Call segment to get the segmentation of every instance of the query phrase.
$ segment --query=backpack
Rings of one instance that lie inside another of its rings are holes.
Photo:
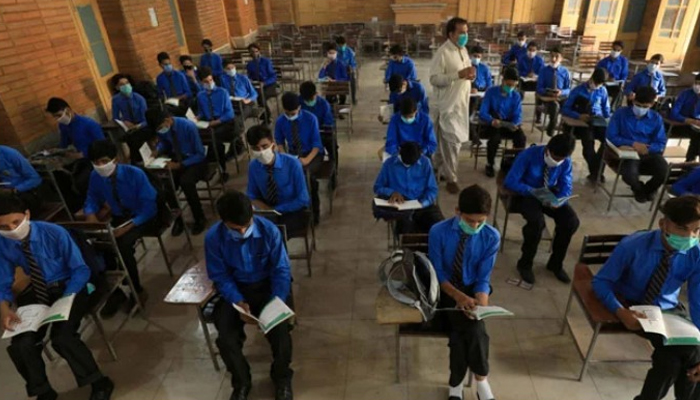
[[[391,296],[396,300],[419,310],[425,323],[433,319],[439,301],[440,289],[438,278],[433,266],[425,253],[406,250],[395,250],[390,257],[383,261],[379,268],[378,273],[380,280],[387,288]]]
[[[133,90],[137,93],[141,95],[146,101],[147,109],[156,108],[160,108],[161,106],[160,99],[157,87],[155,83],[151,81],[140,81],[135,83]]]
[[[107,289],[107,280],[104,272],[106,268],[106,264],[105,259],[102,254],[95,249],[87,238],[84,232],[78,229],[66,228],[69,234],[78,248],[86,264],[90,269],[90,278],[88,282],[94,286],[95,290],[90,297],[90,302],[92,308],[99,300]]]

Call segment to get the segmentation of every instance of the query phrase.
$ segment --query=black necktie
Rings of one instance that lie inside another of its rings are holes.
[[[298,125],[298,119],[291,122],[292,143],[295,150],[291,154],[299,156],[302,155],[302,144],[299,132]]]
[[[236,85],[235,76],[234,77],[230,77],[230,88],[231,96],[236,97],[235,90]]]
[[[216,120],[215,116],[214,115],[214,106],[212,96],[213,91],[209,91],[208,93],[209,107],[210,117],[210,121],[212,121]]]
[[[336,78],[336,62],[334,61],[330,63],[329,63],[326,68],[326,72],[328,77],[335,80]]]
[[[31,251],[29,237],[21,242],[21,248],[29,266],[30,272],[30,279],[33,291],[37,300],[38,300],[40,304],[49,305],[51,304],[47,285],[44,276],[43,272],[38,264]]]
[[[111,189],[112,191],[112,195],[116,203],[120,209],[122,213],[122,217],[128,218],[130,215],[130,211],[124,207],[121,201],[119,194],[117,185],[118,183],[117,178],[117,174],[116,170],[110,178]]]
[[[266,198],[268,206],[273,206],[277,205],[278,199],[278,191],[277,184],[274,177],[274,162],[273,165],[265,166],[267,170],[268,175],[267,188]]]
[[[549,168],[545,162],[543,170],[543,187],[545,188],[549,188],[549,180],[550,176],[549,175],[550,173]]]
[[[552,78],[553,85],[552,89],[556,90],[558,89],[557,85],[558,81],[557,68],[554,68],[553,71],[553,80]]]
[[[180,145],[177,133],[173,127],[170,131],[172,139],[173,161],[178,162],[182,159],[182,150],[180,147]]]
[[[673,252],[669,250],[666,250],[652,276],[647,286],[644,298],[644,304],[652,305],[654,301],[658,296],[670,270],[671,262],[670,262]]]
[[[167,77],[169,81],[170,91],[170,96],[172,97],[176,97],[177,94],[175,86],[173,80],[173,75],[171,72],[170,74],[166,74],[166,78]]]
[[[260,58],[259,58],[255,61],[257,61],[257,76],[259,82],[260,80],[261,84],[264,84],[264,81],[262,77],[261,70],[261,65]]]
[[[465,248],[466,241],[468,240],[468,236],[465,232],[460,232],[459,240],[458,244],[457,249],[453,263],[452,271],[452,275],[450,279],[450,283],[457,288],[464,288],[463,269],[463,260]]]

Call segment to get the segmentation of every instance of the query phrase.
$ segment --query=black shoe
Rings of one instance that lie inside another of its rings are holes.
[[[518,268],[518,271],[523,281],[530,284],[534,284],[535,282],[535,277],[533,272],[532,269],[524,269]]]
[[[552,130],[547,129],[546,131],[546,135],[551,138],[552,136],[553,138],[554,132],[553,130]]]
[[[655,193],[652,192],[647,195],[647,200],[651,202],[653,202],[655,198]]]
[[[635,201],[636,201],[641,204],[646,203],[648,200],[648,196],[647,194],[642,192],[643,191],[635,191],[634,194]]]
[[[456,396],[450,396],[449,395],[448,400],[462,400],[462,399]]]
[[[123,291],[117,288],[110,296],[103,307],[100,312],[100,316],[104,319],[108,319],[114,316],[118,312],[121,307],[127,300],[127,298]]]
[[[203,220],[196,220],[191,230],[191,234],[196,236],[202,233],[206,227],[206,220],[202,219]]]
[[[181,217],[174,221],[171,231],[171,235],[174,237],[178,237],[179,236],[183,233],[184,229],[184,223]]]
[[[600,177],[600,183],[605,183],[606,181],[605,175],[603,174],[601,174]]]
[[[487,177],[494,177],[495,175],[495,171],[493,166],[487,164],[485,168],[485,173]]]
[[[52,389],[51,389],[47,392],[39,395],[36,399],[37,400],[55,400],[58,398],[58,394]]]
[[[104,377],[92,384],[92,392],[90,396],[90,400],[109,400],[114,389],[114,384],[112,380],[108,377]]]
[[[596,185],[598,181],[601,183],[604,183],[604,177],[600,177],[602,178],[599,180],[598,180],[596,176],[593,174],[589,174],[586,178],[591,184]]]
[[[230,398],[230,400],[247,400],[249,394],[251,390],[251,386],[244,386],[239,389],[237,387],[233,392]]]
[[[566,272],[562,269],[557,269],[559,270],[551,270],[554,275],[559,281],[567,284],[571,282],[570,278]]]
[[[277,386],[275,396],[275,400],[293,400],[293,395],[292,391],[291,382],[288,382]]]

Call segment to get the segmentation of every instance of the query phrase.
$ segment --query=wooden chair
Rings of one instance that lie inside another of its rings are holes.
[[[304,214],[306,222],[304,228],[297,231],[289,231],[286,225],[281,223],[281,219],[279,214],[273,210],[255,210],[253,214],[264,217],[276,224],[280,231],[284,240],[285,248],[288,249],[287,244],[289,239],[300,238],[304,239],[305,249],[304,254],[288,254],[290,260],[296,260],[301,259],[306,261],[307,267],[307,276],[312,276],[311,264],[311,260],[315,246],[315,234],[313,226],[313,217],[310,210],[306,209]],[[312,236],[312,242],[309,241],[309,232]]]
[[[601,334],[625,334],[634,335],[634,333],[627,330],[617,317],[608,310],[597,297],[592,288],[593,274],[589,266],[596,265],[603,265],[617,245],[626,235],[606,235],[592,236],[586,235],[584,239],[580,256],[574,271],[572,285],[562,325],[561,334],[563,335],[568,327],[572,334],[576,347],[583,362],[578,381],[582,380],[589,364],[596,361],[617,362],[646,362],[650,359],[628,360],[595,360],[591,358],[598,338]],[[586,343],[581,343],[572,330],[569,315],[574,297],[583,311],[588,322],[593,330],[593,335],[587,347],[583,347]]]
[[[157,232],[153,232],[143,235],[144,238],[150,237],[157,239],[161,252],[170,276],[173,277],[172,265],[172,261],[169,257],[163,241],[163,235],[173,224],[178,219],[182,218],[183,212],[181,208],[178,207],[170,210],[170,219],[167,225],[163,224]],[[190,235],[189,229],[183,221],[183,228],[189,247],[192,252],[192,256],[196,259],[196,257]]]
[[[605,143],[602,143],[601,146],[605,146],[603,153],[602,161],[600,165],[594,189],[594,193],[597,193],[598,189],[602,189],[609,199],[606,212],[609,212],[611,208],[614,197],[622,197],[631,198],[635,196],[632,194],[617,194],[617,188],[621,177],[620,170],[623,163],[630,160],[621,159],[616,153],[609,149]],[[603,170],[605,166],[611,169],[615,174],[615,181],[614,179],[612,190],[609,190],[605,185],[600,183],[600,177],[603,173]]]
[[[656,219],[657,215],[666,194],[670,197],[675,197],[670,191],[671,187],[683,177],[694,169],[700,166],[700,163],[696,162],[685,162],[681,163],[669,163],[667,175],[659,193],[652,205],[653,211],[651,219],[649,223],[648,229],[651,230]]]
[[[353,117],[353,108],[352,103],[350,100],[351,96],[350,81],[328,81],[320,83],[320,92],[323,97],[327,99],[330,96],[345,96],[346,100],[349,104],[333,104],[333,108],[336,119],[336,124],[341,115],[346,119],[347,125],[346,127],[349,140],[353,133],[354,128]]]
[[[421,234],[401,234],[399,237],[399,243],[398,245],[400,249],[408,249],[412,251],[419,251],[428,254],[428,234],[419,233]]]
[[[32,215],[32,219],[51,222],[58,220],[61,216],[65,216],[67,220],[73,220],[73,216],[69,208],[56,179],[55,171],[49,167],[43,166],[35,166],[35,169],[42,179],[42,183],[39,187],[40,194],[46,197],[37,215]]]
[[[613,50],[613,42],[611,41],[604,41],[599,43],[599,45],[598,49],[599,53],[607,55],[608,54]]]

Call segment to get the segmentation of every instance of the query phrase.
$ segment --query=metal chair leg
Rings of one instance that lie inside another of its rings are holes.
[[[506,209],[503,230],[501,237],[500,252],[502,253],[504,249],[504,245],[507,229],[508,220],[510,212]]]
[[[578,379],[579,382],[581,382],[585,373],[590,362],[597,339],[600,332],[601,324],[597,323],[594,329],[594,333],[588,348]]]
[[[311,253],[309,244],[308,235],[305,235],[304,238],[305,249],[305,253],[307,268],[307,277],[311,277],[312,273],[311,266],[311,261],[312,253]]]
[[[214,349],[209,330],[206,321],[205,321],[201,307],[197,306],[199,320],[204,334],[205,340],[215,369],[218,373],[220,371],[219,362],[218,364],[217,354]]]
[[[167,254],[163,241],[162,242],[162,238],[160,235],[157,237],[161,251],[167,267],[170,277],[173,277],[172,266]]]
[[[609,212],[611,208],[613,200],[614,199],[618,183],[620,178],[620,174],[618,172],[614,181],[613,187],[609,197],[609,200],[606,212]]]
[[[96,312],[91,312],[90,315],[98,331],[106,345],[109,352],[112,357],[113,361],[117,361],[117,356],[112,344],[108,338],[105,331],[101,320],[99,316]]]
[[[400,362],[401,354],[401,344],[400,331],[400,327],[397,323],[396,327],[395,340],[395,367],[396,375],[395,377],[396,383],[400,383],[400,374],[401,360]]]
[[[573,299],[573,286],[572,284],[569,297],[567,303],[560,333],[560,336],[564,334],[566,330],[568,322],[567,318],[570,311]]]

